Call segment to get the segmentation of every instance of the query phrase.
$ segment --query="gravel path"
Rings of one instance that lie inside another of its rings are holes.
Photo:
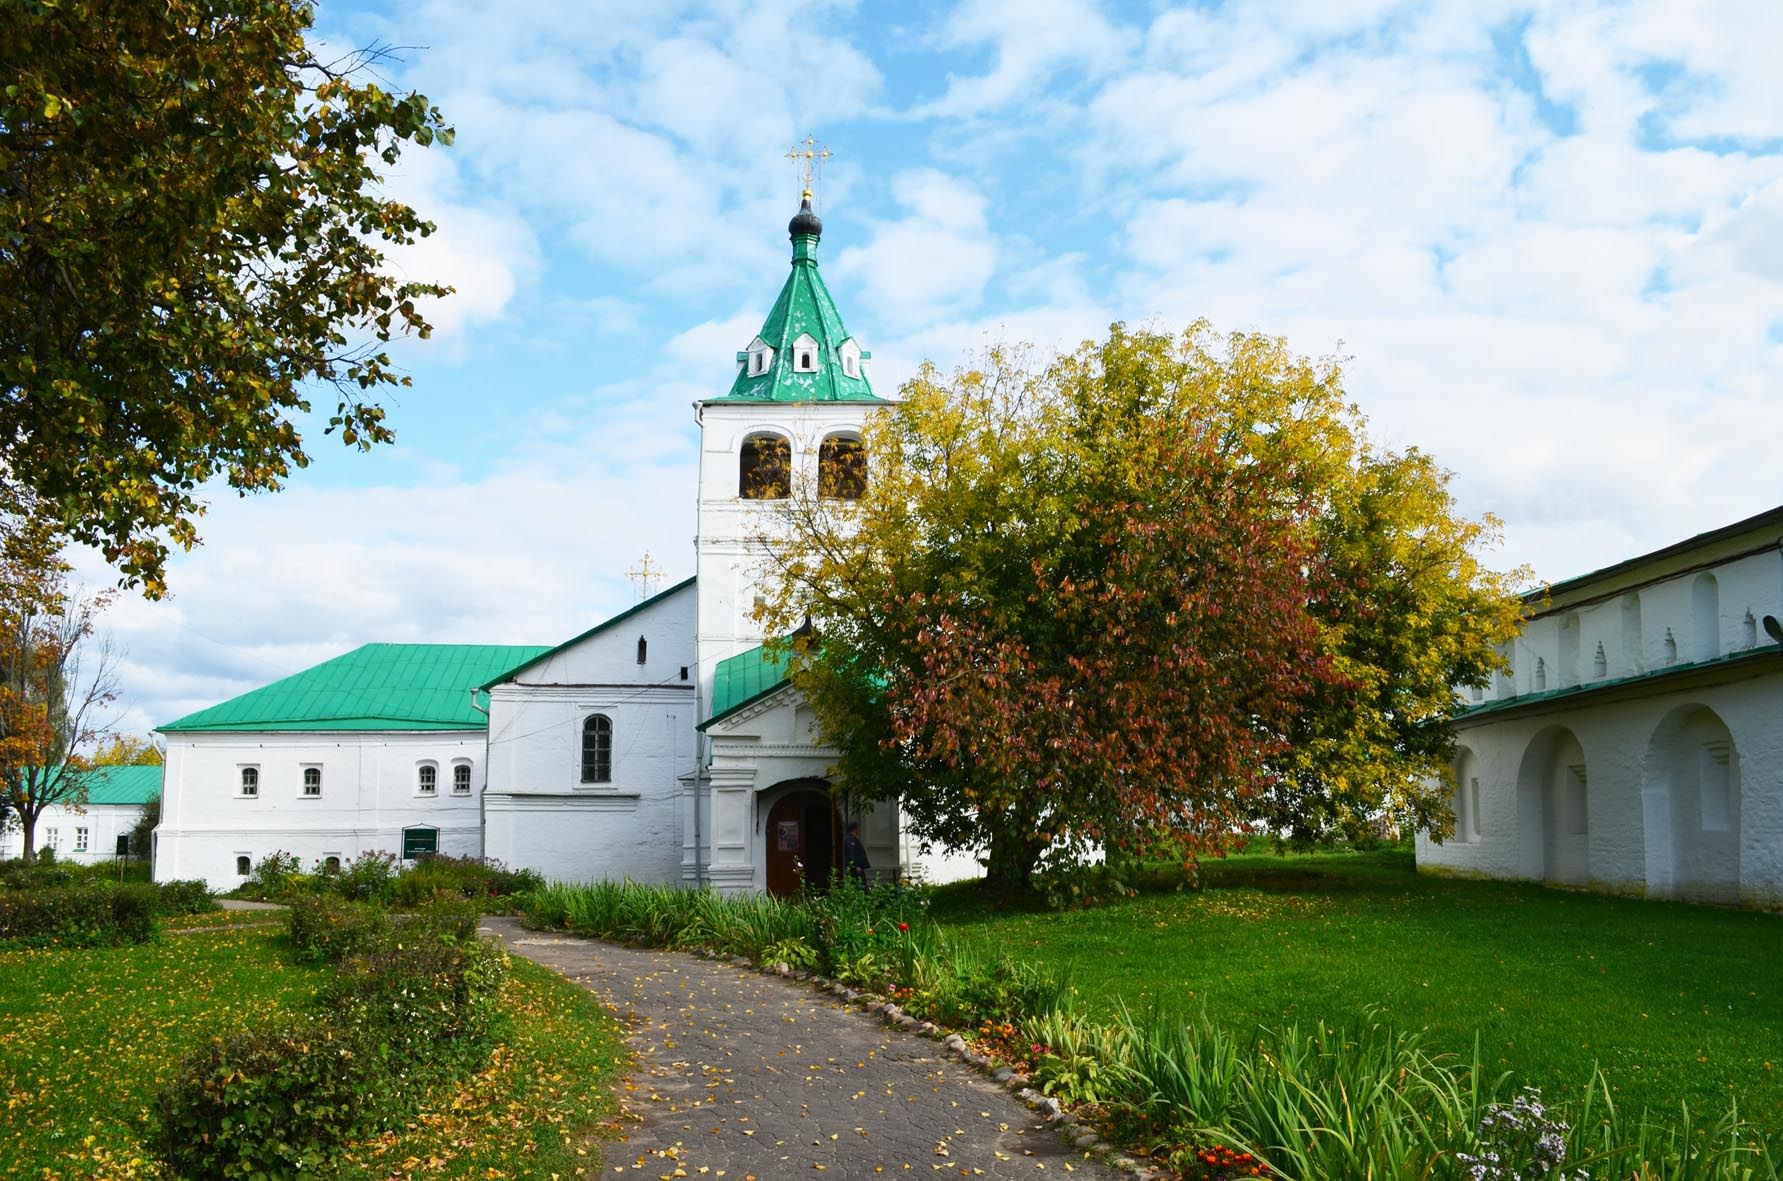
[[[628,1086],[627,1106],[639,1119],[624,1142],[608,1147],[606,1177],[723,1178],[733,1181],[777,1181],[826,1174],[851,1181],[893,1176],[1014,1178],[1051,1175],[1112,1181],[1125,1175],[1067,1145],[1045,1121],[991,1081],[951,1057],[937,1041],[892,1028],[811,987],[715,961],[524,930],[514,919],[491,918],[483,929],[505,941],[510,950],[585,985],[627,1022],[639,1070]]]

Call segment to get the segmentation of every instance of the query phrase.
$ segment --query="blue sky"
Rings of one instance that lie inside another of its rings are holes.
[[[371,640],[556,642],[634,600],[624,573],[648,549],[673,578],[692,573],[694,399],[719,393],[784,278],[797,185],[784,153],[809,131],[836,151],[819,185],[824,271],[852,332],[873,351],[872,379],[888,394],[926,358],[950,368],[996,340],[1067,348],[1117,320],[1175,328],[1203,316],[1219,327],[1282,334],[1302,353],[1348,355],[1349,389],[1385,443],[1426,448],[1452,469],[1463,510],[1504,519],[1496,562],[1560,579],[1783,502],[1771,428],[1783,400],[1783,94],[1772,52],[1783,40],[1783,4],[1322,0],[1200,6],[1058,0],[939,3],[487,3],[321,4],[317,39],[341,49],[380,41],[407,48],[386,69],[391,84],[429,94],[459,131],[455,148],[410,154],[389,187],[439,222],[439,233],[394,264],[459,289],[433,312],[439,334],[398,352],[414,383],[391,409],[399,445],[365,457],[316,440],[317,462],[274,497],[214,496],[201,548],[173,563],[167,602],[121,597],[107,617],[122,663],[121,724],[139,731]]]

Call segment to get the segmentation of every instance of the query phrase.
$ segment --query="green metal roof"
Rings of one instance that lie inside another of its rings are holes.
[[[750,376],[745,353],[738,353],[740,365],[736,381],[724,397],[709,400],[717,403],[878,402],[862,365],[854,378],[844,373],[839,348],[850,336],[820,274],[816,254],[822,227],[806,203],[792,224],[793,258],[789,275],[758,336],[775,350],[772,364],[762,373]],[[793,343],[807,333],[818,343],[818,364],[815,371],[795,372]],[[863,361],[872,354],[862,351]]]
[[[556,654],[604,631],[695,584],[696,578],[690,577],[600,623],[571,639],[544,651],[520,664],[505,670],[478,688],[486,690],[498,684],[511,680],[524,671]]]
[[[1666,665],[1621,677],[1596,680],[1559,688],[1529,692],[1472,705],[1457,712],[1451,720],[1460,723],[1521,708],[1587,696],[1640,683],[1679,678],[1689,673],[1783,656],[1783,650],[1773,643],[1735,651],[1704,660]]]
[[[787,683],[790,652],[783,650],[774,653],[764,646],[758,646],[720,661],[716,667],[711,716],[700,728],[715,722]]]
[[[418,644],[373,644],[368,644],[309,669],[159,727],[162,732],[215,731],[459,730],[486,729],[487,718],[472,706],[469,692],[514,667],[549,651],[545,646]]]
[[[82,773],[87,793],[86,803],[90,805],[142,805],[161,793],[164,767],[157,765],[109,765],[91,768]]]

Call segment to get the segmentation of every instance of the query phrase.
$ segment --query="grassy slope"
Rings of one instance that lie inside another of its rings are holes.
[[[1205,867],[1206,890],[1177,893],[1167,876],[1132,901],[1076,912],[995,914],[967,892],[942,891],[934,910],[944,925],[1013,954],[1067,968],[1074,985],[1095,1008],[1201,1005],[1229,1026],[1354,1019],[1373,1005],[1403,1027],[1428,1026],[1436,1047],[1470,1055],[1477,1030],[1485,1064],[1546,1088],[1550,1097],[1571,1097],[1597,1061],[1606,1070],[1619,1105],[1671,1110],[1683,1099],[1697,1112],[1719,1113],[1735,1093],[1743,1113],[1769,1129],[1783,1131],[1783,917],[1556,891],[1526,884],[1443,880],[1416,875],[1405,853],[1304,858],[1240,857]]]
[[[0,954],[0,1178],[158,1177],[149,1124],[155,1094],[188,1049],[204,1038],[258,1021],[279,1008],[299,1008],[313,995],[320,971],[291,965],[282,927],[206,932],[133,948]],[[616,1113],[616,1083],[624,1055],[620,1030],[584,988],[518,959],[505,995],[515,1025],[484,1071],[442,1094],[405,1130],[360,1147],[341,1171],[344,1178],[573,1178],[598,1161],[595,1134]]]

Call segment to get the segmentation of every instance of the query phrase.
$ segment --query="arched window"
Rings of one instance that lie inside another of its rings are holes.
[[[758,337],[751,344],[746,353],[747,374],[752,377],[764,375],[773,365],[775,350]]]
[[[461,762],[453,766],[453,774],[452,791],[454,795],[469,795],[471,791],[471,768],[469,764]]]
[[[863,497],[867,484],[867,465],[865,448],[857,437],[834,436],[823,440],[819,454],[818,485],[820,497],[853,500]]]
[[[236,872],[238,876],[246,877],[250,875],[251,871],[251,858],[247,855],[238,855],[236,858]]]
[[[437,766],[430,763],[425,763],[418,766],[417,789],[418,794],[425,796],[434,796],[437,792]]]
[[[332,873],[341,871],[341,858],[337,855],[329,855],[324,858],[323,871]]]
[[[311,766],[303,768],[302,775],[302,794],[306,797],[320,797],[322,788],[322,771],[320,767]]]
[[[647,641],[645,637],[640,636],[637,641],[637,648],[636,663],[640,665],[646,664],[647,660]]]
[[[789,496],[791,488],[791,450],[789,440],[781,436],[758,432],[745,438],[742,445],[739,469],[739,496],[745,499],[781,499]]]
[[[240,771],[240,785],[239,794],[243,797],[257,797],[259,782],[259,771],[257,767],[242,767]]]
[[[612,773],[612,724],[610,719],[603,715],[595,714],[588,717],[583,724],[581,754],[581,781],[585,783],[611,783]]]

